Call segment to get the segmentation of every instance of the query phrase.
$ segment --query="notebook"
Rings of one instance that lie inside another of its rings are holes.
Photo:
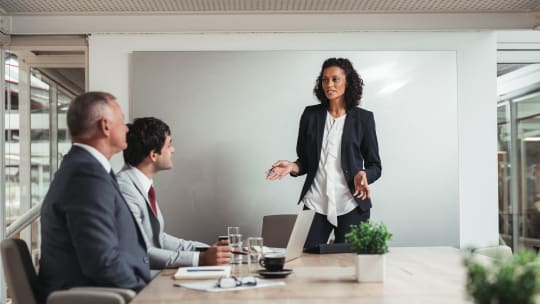
[[[175,273],[174,278],[178,280],[185,279],[207,279],[225,277],[229,277],[231,273],[231,265],[224,265],[222,266],[210,266],[188,267],[182,267],[178,268],[177,272]]]
[[[293,260],[301,256],[303,251],[305,242],[315,214],[314,210],[303,210],[299,212],[288,241],[286,248],[267,247],[263,248],[264,254],[284,254],[286,262]]]

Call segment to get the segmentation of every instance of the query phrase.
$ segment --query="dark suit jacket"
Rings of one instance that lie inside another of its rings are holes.
[[[378,150],[378,143],[375,128],[375,124],[372,112],[356,107],[349,110],[345,119],[341,145],[341,166],[347,183],[352,194],[354,191],[354,176],[363,169],[366,173],[368,184],[372,183],[380,177],[382,168]],[[312,185],[319,163],[322,145],[327,108],[321,104],[306,107],[301,117],[297,145],[297,152],[298,158],[296,162],[300,170],[297,176],[308,173],[299,199],[299,203]],[[371,209],[371,199],[364,199],[354,198],[358,205],[363,211]]]
[[[39,277],[39,296],[43,301],[52,291],[79,286],[101,286],[126,288],[138,291],[143,288],[150,279],[149,262],[144,242],[125,201],[118,188],[116,181],[90,153],[80,147],[73,146],[63,159],[46,196],[41,209],[41,255]]]

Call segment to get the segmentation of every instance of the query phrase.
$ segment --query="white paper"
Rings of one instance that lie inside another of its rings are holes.
[[[175,283],[175,286],[178,286],[191,289],[202,291],[214,292],[233,291],[265,287],[280,286],[284,286],[285,282],[281,281],[260,279],[261,278],[256,278],[257,282],[257,285],[253,286],[244,285],[230,288],[222,288],[216,287],[217,280],[192,281],[188,282],[179,282]]]
[[[174,278],[178,280],[183,279],[206,279],[224,277],[229,277],[231,272],[231,265],[223,265],[221,266],[210,266],[188,267],[182,267],[178,268],[177,272],[175,273]]]

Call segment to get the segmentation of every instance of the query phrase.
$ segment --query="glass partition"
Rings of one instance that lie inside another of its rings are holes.
[[[498,199],[499,221],[499,232],[506,243],[510,244],[513,242],[512,235],[512,214],[513,216],[512,210],[510,192],[510,183],[511,179],[510,170],[510,125],[509,121],[508,104],[504,103],[498,106],[497,110],[498,146],[497,158],[498,162],[497,166],[498,172]]]
[[[58,140],[57,144],[58,160],[60,161],[63,157],[69,150],[71,146],[71,139],[68,132],[66,120],[67,110],[71,102],[75,95],[69,93],[61,88],[60,87],[58,91],[57,106],[57,119],[58,133],[57,131]]]
[[[32,67],[32,63],[20,57],[17,51],[5,51],[5,140],[4,145],[5,153],[4,157],[5,169],[5,203],[6,225],[8,226],[28,210],[42,202],[46,194],[53,176],[62,158],[67,152],[71,145],[67,129],[66,118],[67,109],[74,96],[84,91],[84,68],[72,68]],[[27,240],[33,252],[38,250],[40,245],[39,220],[33,222],[29,229],[24,229],[17,237]],[[27,55],[26,51],[22,52],[23,56]]]
[[[503,71],[498,77],[499,101],[497,114],[498,132],[498,165],[499,205],[499,231],[503,240],[514,248],[519,247],[531,248],[538,251],[540,247],[540,88],[540,64],[521,64],[511,65],[507,64],[499,66],[499,71]]]
[[[540,95],[536,94],[529,94],[516,100],[519,160],[519,175],[520,209],[522,214],[521,231],[522,236],[521,243],[526,247],[532,247],[538,249],[540,245],[540,179],[537,179],[540,175]]]
[[[19,111],[19,72],[18,59],[16,55],[7,51],[5,54],[5,119],[5,137],[4,148],[5,154],[4,158],[5,168],[5,205],[6,225],[10,225],[20,213],[20,154],[19,119],[18,115]]]
[[[51,140],[50,133],[50,118],[51,88],[48,82],[37,69],[31,69],[31,76],[30,121],[31,169],[31,207],[43,201],[51,180],[50,159],[51,158],[50,151]]]

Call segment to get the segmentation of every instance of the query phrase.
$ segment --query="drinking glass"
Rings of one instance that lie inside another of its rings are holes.
[[[233,251],[242,251],[242,236],[240,233],[240,228],[236,226],[229,226],[227,229],[229,241],[229,245]],[[233,254],[231,258],[231,264],[240,264],[242,263],[242,259],[241,255],[239,255]]]
[[[253,273],[258,271],[260,269],[259,260],[262,258],[263,254],[263,238],[261,237],[250,237],[247,239],[248,249],[248,258],[249,272]]]
[[[229,234],[229,247],[230,245],[232,251],[235,252],[242,252],[242,234],[237,233],[239,234]],[[231,257],[231,264],[241,264],[242,262],[242,255],[233,253]]]
[[[229,226],[227,229],[227,234],[230,238],[230,235],[235,234],[240,234],[240,228],[235,226]]]

